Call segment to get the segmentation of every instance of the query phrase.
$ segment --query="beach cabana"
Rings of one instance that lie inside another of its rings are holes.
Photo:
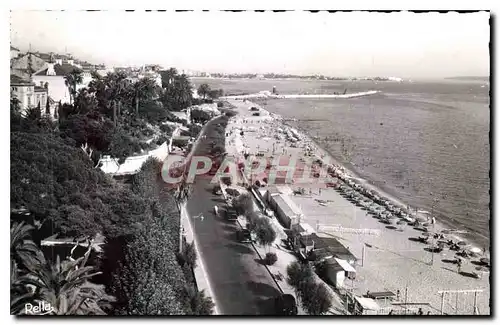
[[[374,299],[370,298],[361,297],[355,296],[354,299],[354,314],[357,315],[377,315],[380,308],[380,307]]]
[[[328,258],[324,260],[325,274],[329,282],[337,288],[343,288],[345,279],[355,279],[356,275],[356,271],[352,265],[345,260],[332,257],[334,258]]]

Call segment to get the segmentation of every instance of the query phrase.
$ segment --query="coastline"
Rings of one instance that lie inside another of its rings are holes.
[[[332,152],[324,148],[320,141],[314,139],[309,135],[307,130],[296,125],[291,125],[290,121],[286,120],[281,120],[282,124],[298,130],[301,135],[309,141],[315,144],[316,150],[324,154],[334,164],[342,167],[350,178],[357,181],[357,183],[369,189],[374,191],[379,195],[384,197],[400,206],[405,207],[409,205],[399,198],[395,192],[382,184],[376,184],[358,171],[355,166],[348,163],[341,162]],[[441,229],[458,229],[459,225],[460,224],[444,214],[434,209],[433,214],[436,218],[436,224]],[[472,233],[455,236],[461,240],[465,240],[475,247],[479,247],[481,248],[486,245],[477,237],[486,237],[482,234]],[[419,213],[417,214],[421,217],[425,217],[430,214],[431,207],[423,206],[421,205],[417,206],[411,205],[413,209],[417,208]],[[491,248],[491,242],[488,238],[488,248]],[[270,114],[279,116],[278,114],[270,113]]]
[[[314,187],[312,192],[288,196],[304,213],[301,223],[308,224],[312,232],[317,232],[320,237],[334,237],[347,247],[358,260],[356,281],[352,283],[344,283],[345,290],[352,290],[357,296],[362,296],[368,291],[408,291],[408,302],[430,303],[427,310],[434,314],[439,311],[441,297],[438,290],[483,289],[483,293],[478,299],[479,314],[489,314],[490,284],[488,271],[478,271],[475,257],[467,259],[462,271],[457,271],[456,266],[450,262],[456,257],[454,251],[447,248],[441,252],[432,253],[429,249],[436,241],[423,244],[418,239],[423,233],[420,226],[411,225],[399,227],[388,226],[380,219],[349,200],[337,190],[330,187],[319,190]],[[248,101],[231,100],[239,113],[236,129],[242,130],[240,142],[242,146],[237,152],[244,150],[251,153],[271,151],[276,146],[279,153],[284,147],[284,152],[304,156],[306,147],[313,148],[309,159],[321,158],[325,164],[338,166],[335,178],[352,186],[354,178],[360,186],[372,189],[389,201],[405,207],[404,203],[378,187],[362,181],[358,174],[347,168],[302,131],[292,126],[278,114],[271,113],[258,104]],[[345,229],[375,229],[384,235],[374,236],[346,232],[336,233],[339,226]],[[290,131],[301,134],[295,146],[288,140],[276,136],[280,134],[285,134]],[[444,313],[471,313],[462,306],[457,309],[454,304],[446,303]],[[442,223],[425,226],[431,234],[444,233]],[[461,241],[456,234],[446,234],[446,240]],[[288,184],[289,190],[298,190],[303,184]],[[260,116],[253,116],[251,108],[255,106],[261,111]],[[465,275],[479,272],[479,278],[474,280]],[[424,222],[428,214],[419,213]],[[310,225],[320,227],[313,230]],[[472,306],[472,300],[465,304]],[[241,134],[236,130],[236,138]],[[274,138],[279,140],[269,141]]]
[[[360,92],[345,94],[273,94],[269,91],[265,91],[257,93],[241,95],[222,96],[221,99],[226,100],[237,100],[260,99],[299,99],[303,98],[312,99],[322,99],[326,98],[333,99],[345,99],[361,97],[373,95],[380,93],[382,91],[372,90]]]

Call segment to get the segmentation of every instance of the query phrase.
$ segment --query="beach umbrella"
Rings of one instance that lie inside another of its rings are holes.
[[[481,258],[480,261],[481,263],[486,265],[490,265],[490,259],[488,258]]]
[[[466,246],[467,244],[467,242],[463,241],[459,241],[457,244],[457,245],[462,246]]]
[[[473,253],[478,254],[482,253],[482,250],[480,248],[474,247],[472,247],[468,250]]]
[[[481,272],[490,272],[490,269],[484,266],[479,266],[474,269]]]

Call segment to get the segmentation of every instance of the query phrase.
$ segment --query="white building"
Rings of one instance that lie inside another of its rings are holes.
[[[43,87],[37,87],[34,83],[27,80],[21,78],[15,75],[11,75],[10,80],[10,88],[12,96],[19,100],[21,109],[21,113],[25,112],[29,107],[36,107],[39,105],[42,113],[45,111],[46,105],[49,98],[47,89]]]
[[[68,88],[65,83],[65,77],[74,70],[82,71],[73,65],[66,63],[62,63],[62,59],[57,59],[55,64],[53,63],[48,63],[48,67],[34,74],[32,79],[35,84],[41,86],[48,82],[48,94],[55,102],[70,103],[70,93]],[[77,90],[87,86],[92,79],[89,71],[88,72],[83,73],[83,82],[77,86]]]
[[[10,46],[10,59],[14,59],[18,57],[20,53],[20,50],[12,46]]]

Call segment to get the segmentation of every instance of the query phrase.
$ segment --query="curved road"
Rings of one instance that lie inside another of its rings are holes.
[[[221,205],[224,201],[222,197],[213,195],[211,191],[213,186],[208,179],[196,178],[192,188],[192,192],[186,206],[197,245],[200,251],[200,257],[204,262],[207,275],[221,315],[273,315],[272,298],[280,294],[273,280],[264,265],[260,264],[259,257],[251,245],[238,242],[236,238],[236,232],[239,227],[236,223],[227,221],[214,215],[214,205]],[[199,137],[199,141],[195,144],[193,151],[195,155],[202,155],[208,152],[209,144],[212,140],[211,135],[214,131],[213,127],[218,123],[220,119],[215,119],[207,124],[203,132],[206,138]],[[199,217],[202,213],[203,218]]]

